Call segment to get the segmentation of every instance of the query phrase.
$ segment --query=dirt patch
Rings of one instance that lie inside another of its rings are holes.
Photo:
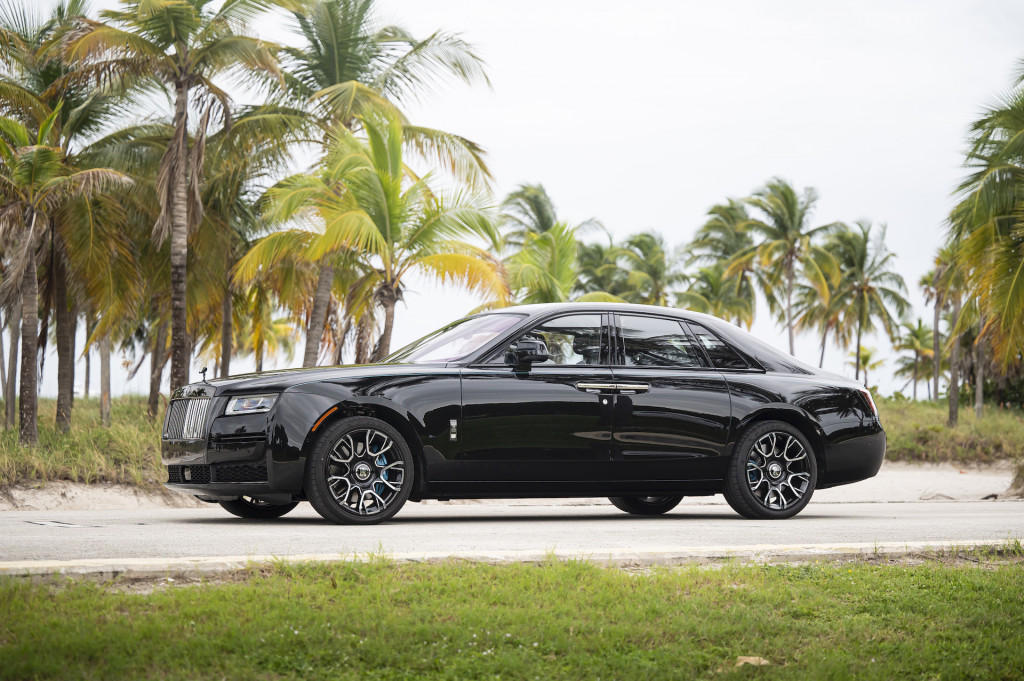
[[[160,508],[175,507],[182,508],[201,507],[205,505],[193,497],[160,488],[145,490],[129,485],[108,483],[90,484],[55,481],[46,483],[13,485],[0,488],[0,511],[77,510],[127,510],[143,508]]]

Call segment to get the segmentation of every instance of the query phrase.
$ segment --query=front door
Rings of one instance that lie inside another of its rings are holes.
[[[612,474],[617,480],[650,481],[654,490],[660,481],[693,481],[722,479],[725,468],[724,452],[728,441],[731,407],[728,386],[722,374],[709,366],[705,355],[689,332],[678,320],[667,317],[619,314],[614,331],[613,376],[618,389],[613,420]]]
[[[545,320],[513,340],[527,339],[543,341],[551,358],[534,364],[526,371],[505,363],[504,347],[485,362],[462,370],[463,408],[454,463],[450,470],[462,480],[551,483],[599,481],[608,479],[611,433],[611,418],[614,401],[605,314],[591,313],[564,315]],[[556,493],[560,490],[536,486],[537,493]]]

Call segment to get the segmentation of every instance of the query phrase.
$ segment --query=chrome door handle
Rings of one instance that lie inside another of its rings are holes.
[[[647,392],[650,388],[650,384],[638,383],[597,383],[579,382],[574,385],[578,390],[590,392],[591,391],[621,391],[630,393]]]
[[[611,383],[596,383],[580,382],[575,384],[576,389],[587,392],[594,391],[611,391],[617,389],[617,384]]]

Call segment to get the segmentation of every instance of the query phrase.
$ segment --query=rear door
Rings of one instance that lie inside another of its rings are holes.
[[[651,481],[654,489],[660,481],[722,480],[725,470],[724,453],[728,442],[731,413],[730,393],[724,376],[710,365],[706,354],[684,324],[674,317],[621,313],[614,316],[612,334],[613,343],[612,366],[617,392],[613,417],[612,474],[615,479],[626,481]]]

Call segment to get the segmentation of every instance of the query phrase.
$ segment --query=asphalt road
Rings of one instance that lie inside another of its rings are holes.
[[[216,506],[197,509],[144,509],[129,511],[13,511],[0,513],[0,573],[16,562],[106,560],[110,562],[154,559],[163,560],[200,557],[291,557],[314,554],[320,557],[380,553],[412,559],[451,556],[503,560],[552,552],[560,556],[599,558],[632,552],[650,555],[685,555],[688,551],[727,550],[733,547],[820,547],[832,545],[947,545],[951,543],[1024,538],[1024,501],[931,501],[911,503],[812,503],[799,517],[785,521],[743,521],[725,505],[686,502],[668,515],[652,518],[629,516],[608,505],[438,504],[410,504],[385,525],[365,527],[341,526],[326,523],[305,503],[283,519],[272,521],[250,521],[234,518]]]

